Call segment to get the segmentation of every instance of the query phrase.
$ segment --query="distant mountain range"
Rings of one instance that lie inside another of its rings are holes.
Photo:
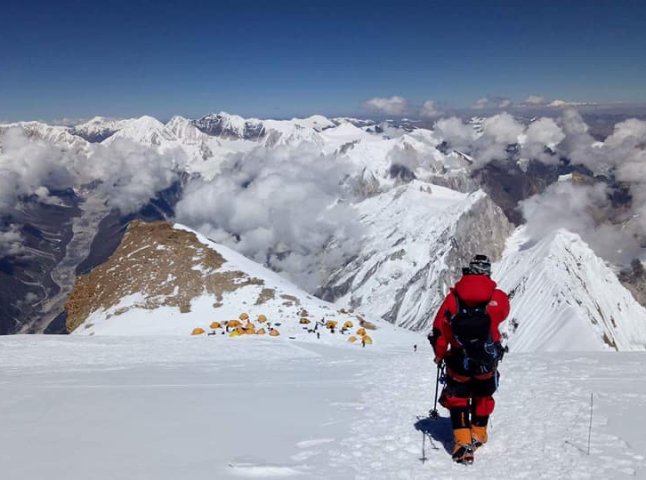
[[[188,313],[176,302],[184,285],[169,281],[168,302],[156,303],[161,293],[144,281],[168,252],[146,236],[146,225],[132,220],[176,222],[178,201],[199,202],[199,187],[227,178],[241,193],[254,178],[246,169],[264,168],[263,159],[289,171],[292,159],[302,159],[342,169],[315,199],[327,211],[354,215],[347,223],[357,230],[355,239],[338,236],[332,226],[319,232],[298,231],[300,235],[322,235],[326,238],[275,240],[264,259],[250,239],[271,238],[268,232],[244,230],[243,220],[194,217],[190,228],[227,239],[225,248],[175,226],[175,235],[200,239],[190,248],[237,249],[264,265],[227,253],[241,263],[241,278],[266,278],[266,267],[284,274],[271,280],[317,316],[340,309],[360,311],[367,321],[388,323],[423,332],[429,328],[439,303],[473,253],[486,253],[498,262],[495,275],[502,287],[513,292],[513,314],[506,331],[510,345],[518,350],[563,349],[643,349],[646,345],[646,311],[617,279],[616,270],[597,257],[578,236],[564,230],[532,245],[515,226],[523,222],[517,204],[578,168],[563,162],[548,165],[519,157],[518,149],[510,144],[504,157],[475,168],[470,154],[446,142],[437,132],[410,121],[376,121],[318,116],[288,120],[247,119],[221,112],[194,119],[176,116],[165,124],[152,117],[116,120],[99,117],[70,128],[30,122],[0,125],[0,148],[8,155],[7,132],[21,131],[27,145],[45,145],[69,159],[68,174],[74,178],[65,189],[47,188],[46,195],[18,195],[15,207],[0,212],[5,230],[12,228],[20,233],[25,252],[5,254],[0,261],[0,332],[64,332],[72,326],[75,332],[96,334],[150,332],[188,334],[191,325],[203,325],[203,310],[190,308]],[[105,287],[111,265],[127,263],[124,253],[128,235],[135,235],[142,248],[148,248],[153,256],[132,266],[128,283],[117,282],[125,294],[108,304],[97,300],[103,294],[87,285],[92,281]],[[260,294],[255,287],[252,296],[222,296],[223,305],[215,308],[209,318],[228,318],[244,310],[260,314],[251,298]],[[271,305],[271,316],[297,318],[296,305],[281,313],[281,301]],[[194,280],[208,284],[211,273],[197,261]],[[476,137],[483,134],[484,118],[473,118],[469,125]],[[158,325],[143,319],[146,310],[165,312]],[[188,299],[189,304],[199,298],[213,300],[208,289]],[[118,154],[121,162],[119,169],[109,165]],[[175,256],[194,255],[183,250],[170,252]],[[320,217],[319,222],[329,222],[338,214]],[[300,240],[304,250],[293,250]],[[303,329],[294,325],[294,335]]]

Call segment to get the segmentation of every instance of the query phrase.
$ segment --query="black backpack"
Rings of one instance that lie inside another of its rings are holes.
[[[461,346],[464,352],[463,368],[470,375],[486,374],[495,371],[500,357],[499,342],[494,342],[491,336],[491,320],[486,310],[487,305],[489,301],[470,307],[463,302],[455,292],[457,308],[457,313],[449,319],[454,338]]]

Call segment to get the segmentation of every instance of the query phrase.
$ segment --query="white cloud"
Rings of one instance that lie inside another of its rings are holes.
[[[441,115],[442,111],[437,107],[436,103],[432,100],[426,100],[423,104],[420,110],[420,116],[428,118],[437,117]]]
[[[369,110],[387,114],[390,115],[403,115],[406,111],[408,104],[407,100],[405,98],[398,96],[393,96],[388,98],[384,97],[376,97],[364,102],[364,107]]]
[[[537,238],[556,228],[566,228],[579,234],[600,256],[612,262],[626,263],[643,253],[638,240],[646,238],[646,121],[631,119],[618,123],[613,133],[603,142],[596,141],[589,133],[587,125],[575,110],[566,110],[556,125],[544,119],[540,129],[533,131],[527,130],[527,137],[537,152],[541,143],[555,143],[560,139],[556,147],[561,155],[569,159],[573,164],[584,165],[595,174],[617,179],[627,190],[632,200],[623,202],[618,208],[612,201],[610,187],[604,182],[599,181],[589,185],[562,183],[552,185],[541,194],[530,198],[521,204],[525,216],[528,222],[528,230],[533,237]],[[549,163],[550,157],[537,156],[539,160]]]
[[[544,97],[535,95],[530,95],[525,99],[524,104],[528,105],[529,106],[539,106],[544,105],[548,102],[547,101]]]
[[[16,225],[10,225],[6,230],[0,230],[0,259],[8,255],[13,256],[22,254],[24,252],[23,239]]]
[[[439,138],[447,142],[451,148],[469,153],[471,150],[476,138],[476,132],[472,126],[466,124],[460,119],[456,117],[451,117],[449,118],[442,118],[436,122],[434,130]]]
[[[126,214],[136,211],[144,205],[158,192],[171,186],[177,178],[176,160],[183,154],[178,151],[159,153],[155,149],[141,145],[125,139],[116,139],[107,146],[100,144],[94,144],[91,156],[91,162],[86,162],[77,169],[80,177],[88,180],[92,178],[101,180],[101,184],[96,188],[108,196],[108,204]]]
[[[90,145],[87,150],[67,150],[62,146],[49,143],[39,138],[37,134],[27,133],[22,127],[11,127],[0,133],[0,217],[15,218],[27,200],[44,204],[56,203],[56,198],[52,197],[51,191],[77,187],[93,182],[97,183],[96,189],[106,195],[107,204],[127,214],[139,209],[159,191],[169,187],[177,177],[175,162],[177,152],[159,154],[156,150],[126,140],[113,142],[109,146],[98,144]],[[0,233],[0,251],[5,254],[16,254],[21,240],[15,225],[4,225]]]
[[[556,99],[552,101],[546,106],[554,108],[569,108],[579,106],[589,106],[596,104],[592,102],[577,102],[567,101],[559,99]]]
[[[513,103],[510,99],[504,97],[495,96],[491,97],[483,97],[477,100],[470,108],[477,110],[490,109],[502,109],[511,107]]]
[[[552,151],[565,139],[565,134],[553,119],[544,117],[533,122],[526,128],[521,150],[521,155],[525,158],[532,160],[538,160],[546,164],[556,164],[559,160],[559,155],[551,155],[545,151],[547,146]]]
[[[640,249],[639,243],[633,235],[612,224],[606,215],[609,206],[607,185],[600,183],[589,185],[579,185],[568,182],[558,182],[549,186],[544,192],[521,202],[521,207],[527,223],[527,232],[530,237],[537,240],[560,228],[564,228],[580,235],[598,255],[612,262],[620,263],[628,263]]]

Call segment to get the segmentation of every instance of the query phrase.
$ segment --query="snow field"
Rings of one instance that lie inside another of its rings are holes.
[[[15,336],[0,339],[0,405],[2,478],[7,480],[66,479],[73,480],[126,478],[139,480],[269,478],[346,479],[557,478],[646,478],[643,410],[646,405],[644,353],[509,354],[504,360],[497,409],[493,416],[489,443],[476,453],[476,462],[471,468],[454,464],[445,448],[450,448],[451,430],[444,409],[439,420],[424,418],[432,406],[435,371],[428,346],[419,339],[417,354],[407,340],[387,348],[359,349],[264,339],[216,344],[205,338],[153,337],[65,337]],[[590,457],[586,454],[590,391],[596,395]]]

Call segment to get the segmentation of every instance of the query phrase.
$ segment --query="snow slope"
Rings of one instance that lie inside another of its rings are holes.
[[[509,321],[504,326],[509,337],[509,347],[515,351],[605,350],[609,349],[628,350],[646,350],[646,311],[619,281],[614,273],[577,235],[564,230],[558,231],[533,244],[526,239],[522,227],[509,240],[503,259],[495,269],[494,276],[499,282],[500,287],[512,295],[512,312]]]
[[[503,362],[501,384],[491,424],[489,443],[476,453],[476,463],[470,467],[453,464],[447,451],[451,435],[447,411],[440,409],[441,419],[432,421],[425,417],[432,404],[435,373],[428,350],[414,353],[409,343],[378,350],[341,348],[307,343],[263,340],[215,344],[208,338],[153,337],[149,338],[100,337],[16,336],[0,338],[0,446],[3,480],[89,480],[133,479],[144,480],[272,478],[389,480],[394,479],[599,479],[646,478],[645,461],[646,443],[642,433],[646,426],[646,378],[643,353],[535,354],[509,354]],[[590,392],[595,393],[590,455],[587,454]]]

